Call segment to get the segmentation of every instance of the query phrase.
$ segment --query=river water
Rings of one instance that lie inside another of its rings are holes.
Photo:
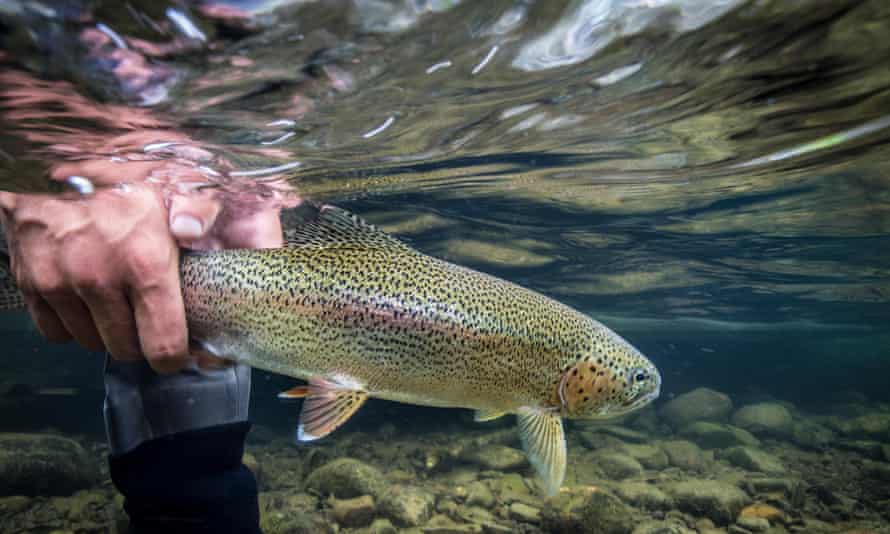
[[[184,134],[202,149],[200,172],[210,184],[241,191],[284,183],[302,197],[348,208],[427,253],[500,276],[557,298],[599,319],[638,345],[663,369],[665,400],[701,385],[747,399],[776,398],[816,409],[851,395],[872,408],[887,400],[890,278],[890,5],[881,1],[598,0],[489,2],[364,0],[328,2],[226,0],[185,6],[172,3],[0,3],[0,190],[71,189],[53,169],[73,161],[113,161],[118,171],[138,162],[184,157],[164,144]],[[102,394],[97,365],[76,363],[75,349],[47,347],[19,316],[3,323],[13,353],[0,364],[3,382],[77,388],[82,421],[99,416],[89,407]],[[268,398],[288,381],[270,375],[257,383],[258,418],[271,426],[291,423],[295,414]],[[0,417],[0,429],[71,428],[41,396],[41,420],[8,411]],[[408,410],[398,416],[409,422],[434,412]],[[80,426],[97,430],[100,420]]]

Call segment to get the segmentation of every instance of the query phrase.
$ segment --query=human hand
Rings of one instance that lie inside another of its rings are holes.
[[[187,329],[179,277],[179,245],[194,248],[260,248],[280,246],[282,238],[277,206],[250,198],[241,201],[214,188],[179,192],[168,183],[164,187],[138,182],[123,188],[100,188],[88,197],[69,199],[49,196],[0,193],[0,213],[6,228],[14,274],[38,329],[50,340],[64,342],[72,339],[92,351],[107,350],[114,358],[124,360],[145,358],[157,372],[176,372],[189,362]],[[78,170],[92,170],[101,185],[102,168],[85,163]],[[154,172],[178,163],[152,162]],[[181,174],[166,172],[167,177]]]

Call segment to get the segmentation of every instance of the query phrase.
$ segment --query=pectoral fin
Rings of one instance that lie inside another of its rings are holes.
[[[480,409],[475,412],[474,419],[477,422],[484,422],[494,420],[503,416],[508,412],[501,411]]]
[[[531,463],[542,480],[544,489],[548,496],[553,496],[558,492],[565,476],[567,457],[566,446],[561,417],[557,414],[533,408],[525,408],[518,413],[518,419],[521,441]]]
[[[368,398],[368,394],[364,390],[355,389],[353,385],[346,385],[320,378],[314,378],[309,381],[308,389],[305,393],[297,434],[297,441],[311,441],[326,436],[349,419]],[[304,393],[300,390],[298,394],[291,394],[293,398]]]

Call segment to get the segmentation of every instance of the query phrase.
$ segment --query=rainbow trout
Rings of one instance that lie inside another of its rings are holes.
[[[630,344],[602,324],[554,300],[498,278],[427,256],[339,208],[324,205],[290,235],[284,249],[230,250],[184,254],[181,265],[182,285],[191,338],[211,354],[262,369],[307,380],[308,386],[298,386],[279,395],[286,398],[304,397],[296,439],[308,442],[325,436],[346,421],[370,397],[429,406],[471,408],[480,422],[516,413],[522,443],[548,494],[556,494],[566,473],[566,447],[562,422],[564,418],[600,419],[625,414],[649,403],[659,395],[661,379],[656,367]]]

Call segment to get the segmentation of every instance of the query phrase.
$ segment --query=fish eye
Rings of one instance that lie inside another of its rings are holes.
[[[635,369],[631,374],[632,378],[632,382],[639,383],[646,381],[649,377],[648,373],[644,370],[640,369]]]

